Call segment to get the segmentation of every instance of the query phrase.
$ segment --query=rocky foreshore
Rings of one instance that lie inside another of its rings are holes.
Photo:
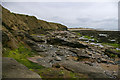
[[[91,33],[91,29],[86,31],[70,31],[66,26],[56,23],[47,22],[42,20],[39,20],[33,16],[24,15],[20,14],[15,14],[2,7],[2,14],[3,12],[2,19],[2,42],[3,46],[2,51],[3,61],[3,78],[56,78],[119,78],[118,73],[119,71],[118,66],[120,63],[119,59],[120,55],[119,39],[113,34],[111,32],[106,34],[107,33],[103,31],[101,34],[98,30],[97,33],[94,29]]]
[[[64,68],[75,73],[81,73],[89,75],[89,77],[96,78],[103,78],[107,77],[109,78],[113,78],[117,77],[118,67],[118,61],[116,58],[112,58],[106,54],[110,52],[109,47],[105,46],[102,47],[97,45],[93,45],[80,40],[80,37],[74,33],[69,31],[51,31],[53,32],[48,32],[49,34],[42,36],[37,35],[31,36],[29,40],[27,40],[27,44],[32,47],[35,51],[37,51],[39,56],[30,57],[27,59],[33,62],[37,63],[45,67],[50,68],[54,67],[59,68],[63,67]],[[116,53],[111,51],[113,54],[117,55]]]

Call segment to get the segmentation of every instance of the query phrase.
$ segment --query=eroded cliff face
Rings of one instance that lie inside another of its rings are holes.
[[[41,20],[38,20],[36,17],[32,16],[31,16],[20,14],[11,13],[10,11],[2,7],[2,27],[3,35],[2,33],[3,37],[3,46],[7,44],[8,47],[14,48],[18,48],[17,46],[18,42],[22,41],[23,40],[30,35],[35,34],[39,34],[43,33],[42,34],[46,32],[46,31],[57,30],[67,30],[67,27],[63,25],[58,23],[54,23]]]

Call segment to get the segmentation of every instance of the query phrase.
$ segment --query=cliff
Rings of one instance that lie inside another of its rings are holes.
[[[49,22],[37,19],[36,17],[22,14],[19,14],[13,13],[3,7],[2,8],[2,27],[3,45],[4,47],[8,47],[14,49],[14,48],[18,48],[17,46],[18,42],[20,42],[26,38],[27,35],[27,37],[33,34],[43,34],[47,32],[48,31],[53,31],[57,30],[59,31],[63,30],[67,30],[67,27],[63,25],[62,24]]]
[[[38,20],[36,17],[27,15],[19,14],[12,13],[8,10],[2,7],[2,22],[3,26],[12,31],[22,30],[30,33],[38,33],[42,30],[67,30],[67,27],[63,25],[58,23],[54,23],[41,20]]]

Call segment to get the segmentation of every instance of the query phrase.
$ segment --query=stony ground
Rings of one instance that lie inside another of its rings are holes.
[[[30,35],[26,41],[26,42],[33,50],[37,52],[37,55],[32,56],[34,57],[29,57],[27,58],[28,60],[41,65],[45,67],[53,70],[57,69],[56,71],[60,69],[68,71],[74,73],[79,74],[79,76],[77,75],[78,78],[84,77],[93,78],[116,78],[117,76],[118,70],[118,66],[119,60],[118,62],[118,57],[112,57],[108,54],[118,55],[120,53],[110,50],[113,49],[117,49],[111,46],[95,43],[96,41],[92,39],[88,39],[92,41],[90,42],[86,41],[86,38],[83,38],[83,36],[80,36],[73,32],[67,31],[48,31],[48,34],[46,35]],[[33,70],[38,73],[40,72],[38,70]],[[41,73],[39,74],[41,75],[46,76]],[[52,74],[48,72],[49,76],[50,74],[53,75]],[[81,75],[82,73],[82,77]],[[55,74],[54,75],[55,77]],[[49,78],[50,76],[48,77]],[[51,76],[52,77],[54,76]]]

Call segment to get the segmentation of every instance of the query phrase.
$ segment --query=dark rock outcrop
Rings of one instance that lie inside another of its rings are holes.
[[[71,47],[76,48],[85,48],[89,46],[85,45],[84,45],[78,42],[69,42],[59,38],[50,38],[52,39],[48,39],[47,42],[50,44],[54,45],[58,45],[62,46],[62,45]]]

